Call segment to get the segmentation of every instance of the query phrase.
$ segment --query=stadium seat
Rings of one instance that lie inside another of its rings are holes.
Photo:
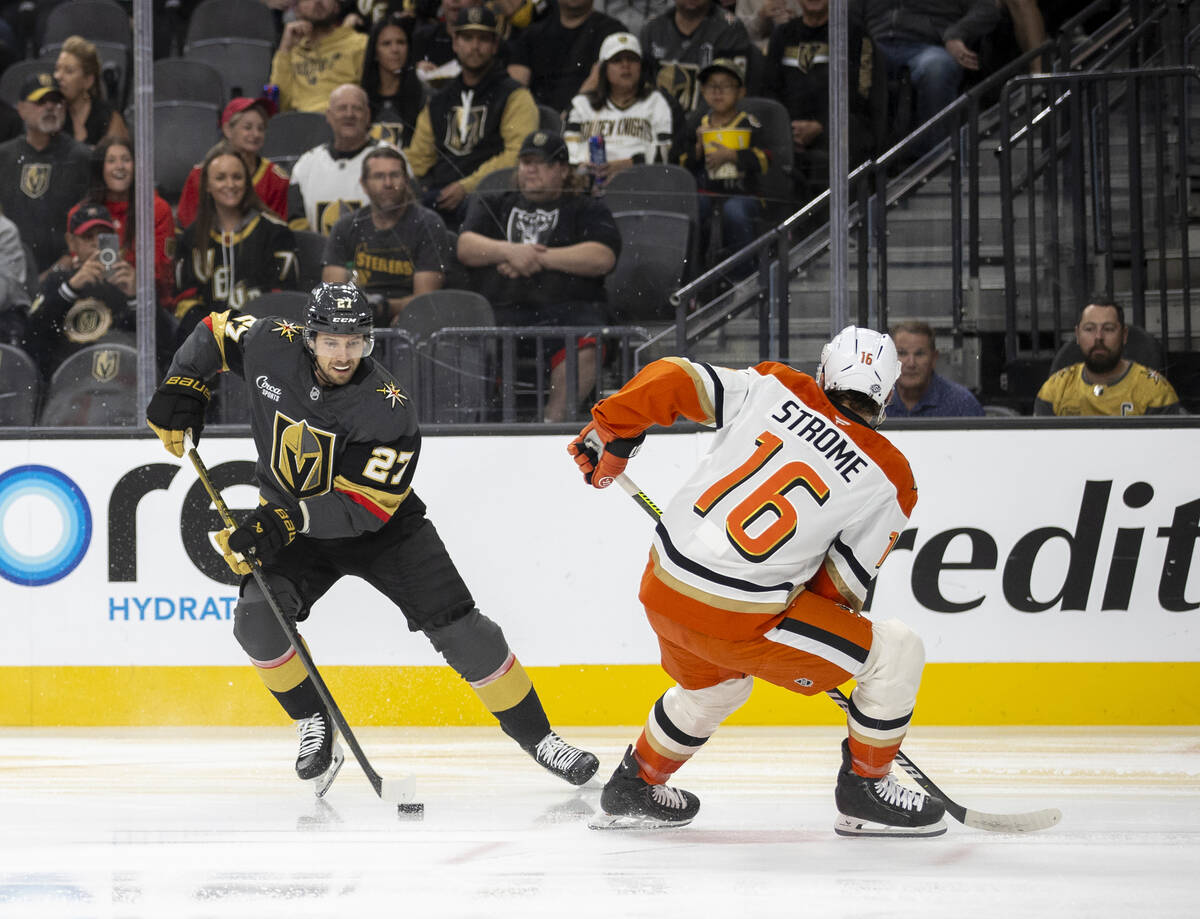
[[[327,243],[327,237],[317,232],[305,230],[294,230],[298,267],[298,285],[301,291],[308,291],[320,283],[324,261],[324,254]]]
[[[683,280],[695,275],[700,264],[699,241],[699,209],[695,177],[686,169],[676,165],[643,164],[618,172],[606,184],[604,199],[612,213],[671,213],[683,215],[688,219],[689,235],[687,240],[688,254]]]
[[[409,333],[417,342],[416,360],[420,395],[419,416],[422,421],[434,423],[467,423],[485,420],[494,388],[492,375],[494,344],[479,334],[465,336],[444,330],[455,328],[493,327],[496,323],[492,307],[485,297],[470,290],[443,289],[414,297],[396,320],[394,327]]]
[[[203,0],[191,13],[188,23],[185,40],[185,48],[196,42],[214,39],[233,38],[254,39],[276,45],[279,37],[272,12],[264,3],[244,0]]]
[[[269,121],[261,154],[289,172],[299,157],[309,149],[331,141],[332,135],[328,122],[322,113],[292,111],[279,114]]]
[[[475,194],[487,195],[498,194],[516,189],[516,167],[508,167],[488,174],[482,178],[475,190]]]
[[[195,102],[211,105],[215,112],[213,120],[217,121],[228,99],[222,74],[209,64],[196,60],[177,57],[154,60],[153,81],[153,102]]]
[[[160,193],[169,203],[175,204],[192,168],[203,160],[207,152],[220,137],[211,106],[197,102],[154,102],[153,113],[154,137],[154,178]]]
[[[132,33],[129,12],[114,0],[74,0],[54,7],[47,15],[45,28],[41,38],[43,57],[48,49],[59,47],[70,36],[79,35],[93,42],[124,47],[127,51],[132,45]]]
[[[142,412],[137,403],[137,351],[132,345],[107,342],[89,346],[66,358],[54,372],[46,391],[46,400],[40,414],[39,423],[44,426],[136,426],[142,422]]]
[[[25,426],[33,424],[41,385],[40,375],[34,360],[21,348],[7,344],[0,344],[0,426]]]
[[[739,103],[742,109],[756,118],[763,126],[766,137],[767,149],[771,161],[767,172],[760,181],[760,193],[767,203],[766,222],[773,224],[784,218],[791,211],[792,187],[792,170],[794,158],[794,145],[791,127],[791,118],[786,108],[777,100],[764,97],[746,97]]]
[[[618,322],[631,323],[669,319],[675,314],[668,297],[681,286],[687,262],[691,226],[687,216],[678,213],[641,211],[614,214],[622,241],[621,251],[615,267],[605,280],[609,304]]]
[[[539,129],[561,134],[562,130],[562,118],[560,113],[554,110],[551,106],[539,103],[537,106],[539,114]]]
[[[211,65],[223,75],[225,89],[230,97],[241,96],[259,97],[269,77],[274,47],[272,43],[254,39],[230,38],[218,38],[198,41],[187,46],[183,55],[185,59],[198,60]]]

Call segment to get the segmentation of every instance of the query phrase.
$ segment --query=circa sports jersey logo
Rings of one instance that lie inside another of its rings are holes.
[[[277,411],[273,424],[271,468],[273,475],[286,490],[298,499],[312,498],[330,491],[332,482],[333,456],[336,435],[310,426],[305,420],[296,421]]]
[[[546,211],[540,209],[529,211],[514,207],[510,214],[506,234],[509,242],[535,244],[547,242],[549,235],[557,225],[559,214],[558,210]]]
[[[269,400],[276,402],[280,401],[282,394],[282,390],[271,383],[266,374],[257,377],[255,382],[258,389],[263,396]]]

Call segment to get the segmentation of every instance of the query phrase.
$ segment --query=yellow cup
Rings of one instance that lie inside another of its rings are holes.
[[[730,149],[739,150],[748,149],[750,145],[751,130],[747,128],[708,128],[700,130],[699,134],[702,145],[707,149],[710,144],[718,143]],[[739,171],[736,163],[725,163],[713,170],[708,170],[709,177],[713,179],[738,179]]]

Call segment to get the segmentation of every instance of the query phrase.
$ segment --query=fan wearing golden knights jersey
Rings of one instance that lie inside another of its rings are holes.
[[[314,781],[318,796],[329,786],[343,758],[327,710],[249,568],[257,561],[284,613],[302,622],[315,604],[343,575],[358,575],[396,605],[411,631],[421,631],[499,721],[502,729],[547,770],[576,785],[586,782],[598,768],[596,757],[565,742],[553,732],[531,680],[507,644],[500,626],[480,612],[411,485],[422,443],[414,406],[393,377],[370,357],[374,340],[371,305],[354,285],[323,284],[312,291],[304,326],[277,317],[258,318],[232,310],[207,316],[181,346],[147,410],[148,423],[174,456],[183,456],[185,431],[199,440],[212,381],[218,372],[231,371],[244,379],[256,449],[260,505],[236,528],[217,535],[230,567],[242,577],[233,633],[270,691],[296,723],[301,740],[296,769],[300,778]]]
[[[843,835],[931,836],[946,832],[943,801],[897,784],[890,770],[911,718],[924,661],[922,640],[898,620],[872,621],[860,614],[876,572],[903,529],[918,496],[908,461],[877,431],[900,370],[896,350],[888,335],[850,326],[824,347],[816,380],[781,363],[767,362],[738,372],[672,357],[656,361],[592,409],[592,421],[568,448],[590,485],[604,489],[621,473],[653,424],[669,425],[681,416],[715,429],[712,447],[666,508],[655,533],[639,594],[659,642],[662,665],[676,683],[653,705],[644,729],[603,790],[597,827],[683,825],[699,811],[699,798],[665,783],[749,697],[754,676],[806,696],[821,693],[855,678],[834,798],[839,812],[834,831]]]

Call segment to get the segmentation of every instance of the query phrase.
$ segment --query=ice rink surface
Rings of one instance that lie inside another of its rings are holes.
[[[497,730],[482,728],[363,729],[360,740],[374,767],[388,779],[411,770],[427,814],[421,823],[401,819],[375,796],[350,754],[327,798],[318,802],[292,772],[296,739],[288,727],[249,729],[0,729],[0,916],[27,919],[62,917],[366,919],[370,917],[812,917],[1194,917],[1200,914],[1200,730],[1193,728],[914,728],[904,749],[953,799],[975,810],[1014,812],[1057,806],[1065,813],[1060,826],[1023,837],[967,829],[948,817],[949,833],[933,840],[842,839],[833,834],[833,786],[842,731],[831,728],[723,728],[680,774],[676,783],[700,795],[702,808],[691,827],[653,831],[599,831],[586,828],[600,789],[638,728],[561,729],[563,735],[600,756],[601,773],[582,789],[573,789],[543,772]]]

